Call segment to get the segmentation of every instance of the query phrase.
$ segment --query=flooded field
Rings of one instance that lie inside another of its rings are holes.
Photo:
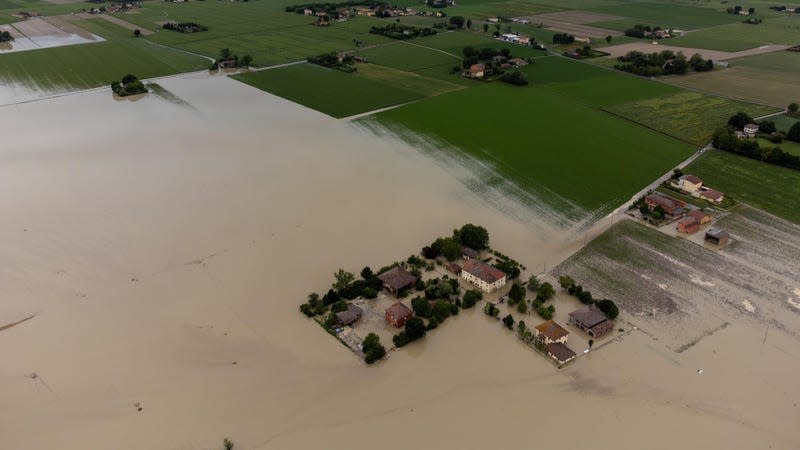
[[[43,18],[38,17],[5,25],[0,25],[0,31],[8,31],[15,39],[9,42],[0,43],[0,54],[6,53],[88,43],[104,41],[103,38],[88,32],[61,17]]]
[[[333,448],[406,450],[415,438],[423,448],[476,449],[557,445],[572,449],[586,444],[590,427],[594,447],[620,449],[699,447],[711,449],[797,448],[797,336],[786,330],[798,324],[787,302],[750,296],[755,315],[727,303],[712,307],[708,325],[731,324],[677,354],[671,343],[689,341],[654,328],[625,297],[613,295],[626,309],[618,321],[640,323],[643,331],[630,333],[558,370],[477,309],[462,312],[423,340],[393,353],[389,361],[368,367],[296,309],[310,291],[326,290],[337,267],[353,271],[399,259],[465,222],[481,223],[491,232],[492,244],[538,272],[564,260],[587,240],[585,232],[559,226],[491,189],[470,189],[469,168],[432,162],[430,156],[396,140],[378,138],[352,124],[332,119],[224,77],[197,75],[158,79],[158,93],[120,102],[104,89],[0,107],[0,129],[5,137],[0,156],[0,288],[0,447],[25,449],[152,448],[181,450],[218,448],[227,435],[243,450]],[[587,287],[597,282],[590,267],[572,274]],[[700,284],[695,302],[721,303]],[[719,273],[711,268],[699,280],[718,284]],[[558,315],[576,305],[559,294]],[[387,439],[401,429],[411,431],[408,439]],[[739,243],[747,233],[729,225]],[[796,277],[790,273],[777,279],[787,286]],[[736,246],[724,252],[736,258]],[[764,341],[764,323],[771,325]]]

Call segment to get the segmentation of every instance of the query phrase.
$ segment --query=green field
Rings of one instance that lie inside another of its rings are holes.
[[[109,39],[101,42],[12,53],[0,55],[0,82],[21,83],[30,88],[49,91],[79,88],[90,88],[108,84],[125,74],[132,73],[143,79],[178,73],[206,69],[210,62],[203,58],[172,49],[161,47],[142,39],[134,38],[130,32],[99,18],[77,23],[90,31]]]
[[[795,155],[800,156],[800,143],[795,142],[785,139],[779,144],[773,143],[767,140],[762,138],[758,138],[759,145],[763,148],[774,147],[778,147],[788,153]]]
[[[370,63],[378,64],[401,70],[414,72],[431,68],[441,67],[448,70],[455,65],[460,65],[461,61],[460,55],[457,57],[443,52],[418,46],[418,44],[401,41],[387,44],[379,47],[375,47],[363,50],[359,50],[353,53],[367,58]]]
[[[593,23],[592,26],[603,27],[615,30],[623,30],[637,23],[661,26],[667,28],[675,28],[685,30],[691,30],[742,21],[741,17],[710,9],[687,6],[676,5],[672,2],[628,2],[623,4],[615,3],[604,6],[586,8],[589,10],[614,15],[627,17],[628,19],[614,21]]]
[[[695,174],[703,179],[705,184],[731,195],[736,199],[796,223],[800,223],[800,202],[800,172],[768,164],[758,161],[719,151],[709,151],[683,171]]]
[[[443,151],[463,151],[468,155],[492,166],[499,175],[527,191],[538,195],[540,200],[558,208],[573,219],[583,218],[587,212],[607,212],[692,152],[688,146],[602,112],[564,99],[556,93],[531,86],[519,88],[500,83],[494,83],[451,93],[381,113],[367,121],[366,125],[378,128],[384,126],[413,142],[421,134],[425,140],[433,139]],[[571,210],[564,205],[569,203],[578,207]]]
[[[697,146],[707,145],[715,128],[725,125],[729,117],[742,110],[755,117],[777,112],[776,108],[745,103],[693,92],[683,92],[675,94],[607,107],[607,111]]]
[[[777,129],[784,132],[788,132],[792,125],[800,121],[800,116],[795,116],[793,117],[785,114],[783,115],[777,116],[767,119],[775,122]]]
[[[422,98],[427,92],[408,89],[396,86],[390,81],[383,79],[374,79],[359,73],[349,74],[308,63],[236,75],[233,78],[258,88],[335,117],[344,117]]]
[[[797,45],[800,38],[800,17],[783,17],[764,20],[760,25],[750,25],[742,23],[735,23],[713,27],[689,33],[684,36],[670,40],[670,44],[684,47],[703,48],[734,52],[771,44],[782,44]]]

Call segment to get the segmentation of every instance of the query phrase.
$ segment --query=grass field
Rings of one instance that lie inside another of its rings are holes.
[[[800,116],[795,116],[793,117],[785,114],[783,115],[777,116],[767,119],[775,122],[777,129],[784,132],[788,132],[792,125],[800,121]]]
[[[388,79],[392,74],[383,73],[372,78],[363,74],[349,74],[308,63],[274,69],[237,75],[234,78],[258,88],[335,117],[344,117],[406,102],[421,98],[429,93],[417,85],[418,90],[407,89],[394,84],[397,80]]]
[[[769,147],[778,147],[787,152],[794,155],[800,156],[800,143],[795,142],[785,139],[781,143],[777,144],[771,142],[762,138],[758,139],[759,144],[762,148]]]
[[[0,56],[0,83],[22,84],[36,90],[54,91],[79,88],[88,88],[106,85],[128,73],[132,73],[142,78],[148,78],[208,68],[209,62],[203,58],[175,50],[158,46],[143,39],[134,38],[129,31],[100,19],[77,22],[88,30],[110,40],[102,42],[4,54]]]
[[[706,184],[734,196],[736,199],[796,223],[800,223],[800,210],[798,200],[800,196],[800,171],[791,170],[720,151],[709,151],[683,171],[695,174],[702,178]]]
[[[797,45],[800,34],[800,17],[781,17],[764,20],[760,25],[750,25],[739,22],[705,29],[690,33],[678,38],[671,39],[669,44],[685,47],[692,47],[726,51],[739,51],[757,47],[768,44],[784,44]]]
[[[701,94],[693,92],[683,92],[675,94],[631,103],[619,104],[605,109],[609,112],[642,124],[648,127],[687,142],[696,146],[703,146],[709,141],[715,128],[725,125],[730,117],[740,111],[744,111],[754,117],[776,112],[775,108],[750,104]]]
[[[539,194],[540,202],[558,202],[555,193],[586,211],[607,212],[692,152],[691,147],[591,108],[567,101],[555,93],[531,86],[520,88],[498,83],[494,83],[470,89],[451,93],[378,114],[369,126],[384,126],[413,141],[417,138],[411,133],[433,139],[437,148],[459,150],[492,166],[500,175],[528,192]],[[573,218],[580,218],[580,211],[571,211]],[[441,117],[448,117],[447,121],[437,120]]]
[[[366,57],[370,63],[378,64],[401,70],[410,71],[417,71],[437,67],[442,67],[448,70],[455,65],[460,65],[461,59],[460,55],[457,57],[443,52],[421,47],[415,44],[401,41],[354,52],[354,54],[360,55]]]
[[[629,2],[622,5],[616,3],[604,6],[587,8],[587,10],[628,17],[625,20],[593,23],[592,26],[603,27],[615,30],[623,30],[634,24],[639,23],[654,25],[659,25],[663,27],[690,30],[742,21],[739,17],[715,10],[690,6],[677,5],[672,2]]]

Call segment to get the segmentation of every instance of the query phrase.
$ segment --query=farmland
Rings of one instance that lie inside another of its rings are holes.
[[[792,125],[800,121],[800,117],[793,117],[785,114],[778,116],[772,117],[768,120],[775,122],[777,129],[784,132],[788,132]]]
[[[768,44],[783,44],[796,45],[797,38],[800,33],[800,20],[795,17],[782,17],[764,20],[760,25],[751,25],[740,23],[733,23],[700,30],[671,40],[670,44],[685,47],[698,47],[726,51],[739,51],[757,47]]]
[[[565,102],[562,97],[553,92],[532,87],[520,88],[494,83],[440,96],[381,113],[365,124],[375,129],[385,127],[407,140],[434,140],[436,146],[465,154],[493,167],[501,176],[542,200],[576,207],[564,212],[573,219],[580,219],[588,212],[603,212],[609,210],[691,153],[690,147],[599,111],[573,102]],[[580,127],[580,133],[570,133],[570,126]],[[648,157],[637,157],[637,153],[645,149]],[[439,121],[437,117],[448,117],[448,121]],[[615,180],[611,184],[600,180]]]
[[[658,131],[685,141],[696,146],[705,145],[710,139],[715,128],[726,124],[729,117],[740,111],[746,112],[752,116],[756,117],[776,112],[776,108],[749,104],[693,92],[682,92],[676,94],[617,105],[605,109],[609,112],[639,123]]]
[[[797,207],[797,200],[800,196],[800,172],[768,164],[758,161],[719,151],[709,151],[687,168],[684,172],[695,174],[702,178],[707,184],[731,195],[738,200],[744,202],[795,223],[800,223],[800,211]]]

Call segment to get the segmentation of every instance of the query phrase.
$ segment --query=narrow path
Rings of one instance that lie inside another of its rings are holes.
[[[398,104],[369,111],[342,118],[341,120],[348,121],[352,121],[364,117],[404,106],[418,102],[420,99],[410,101]]]
[[[430,47],[406,41],[401,41],[404,43],[408,45],[410,45],[434,51],[445,54],[452,57],[460,60],[462,58],[461,57],[443,50]]]

